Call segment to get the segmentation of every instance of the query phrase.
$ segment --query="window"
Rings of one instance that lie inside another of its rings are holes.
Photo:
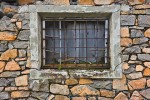
[[[70,4],[73,5],[77,5],[78,0],[70,0]]]
[[[122,74],[121,62],[120,55],[120,5],[91,6],[83,6],[79,5],[75,6],[74,5],[68,6],[41,5],[40,5],[29,5],[30,13],[30,33],[31,31],[30,40],[31,63],[32,68],[30,74],[30,78],[35,79],[45,79],[66,78],[70,78],[68,77],[75,78],[121,78]],[[57,67],[61,64],[62,69],[60,71]],[[47,67],[46,70],[42,68]]]
[[[43,53],[43,68],[58,68],[59,65],[63,68],[109,68],[109,45],[108,40],[109,42],[108,27],[108,20],[104,20],[96,18],[73,18],[75,19],[69,18],[64,18],[66,19],[58,18],[47,18],[43,19],[43,31],[42,35]]]

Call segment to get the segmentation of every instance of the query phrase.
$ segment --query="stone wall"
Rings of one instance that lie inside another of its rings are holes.
[[[66,80],[62,79],[48,80],[33,80],[29,79],[30,70],[31,68],[30,57],[29,38],[30,34],[29,17],[29,4],[36,5],[70,5],[69,0],[21,0],[15,1],[17,0],[0,0],[0,100],[6,99],[7,100],[130,100],[146,100],[150,99],[150,36],[150,0],[79,0],[77,5],[91,5],[95,6],[108,5],[121,5],[121,50],[122,48],[121,55],[123,66],[123,75],[122,79],[74,79],[70,78]]]

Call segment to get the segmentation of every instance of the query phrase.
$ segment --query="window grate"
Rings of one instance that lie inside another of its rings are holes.
[[[43,19],[43,25],[42,40],[43,44],[42,49],[43,51],[42,56],[43,62],[42,62],[44,67],[58,68],[59,65],[63,68],[110,68],[109,65],[110,60],[109,57],[109,43],[108,24],[108,20],[104,20],[93,18],[89,19],[89,18],[80,19],[82,18],[76,19],[68,19],[70,18],[65,19],[59,18],[52,19],[48,18],[50,19]]]

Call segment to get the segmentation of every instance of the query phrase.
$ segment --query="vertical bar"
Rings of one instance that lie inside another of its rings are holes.
[[[60,66],[61,64],[61,55],[62,57],[61,52],[61,46],[62,48],[61,43],[61,37],[62,39],[61,34],[61,21],[59,21],[59,29],[60,41]]]
[[[66,21],[63,21],[64,29],[64,34],[63,32],[64,36],[64,61],[66,60],[66,51],[65,53],[66,49],[66,31],[67,33],[66,28]],[[64,62],[64,63],[65,63],[66,62]]]
[[[52,38],[54,42],[54,46],[53,47],[54,51],[53,55],[55,58],[55,21],[53,21],[53,38]],[[54,66],[55,62],[54,64],[53,62],[53,68]]]
[[[99,55],[98,54],[98,38],[99,38],[97,34],[98,34],[99,30],[98,29],[98,20],[96,20],[97,27],[96,31],[96,35],[97,39],[96,38],[97,42],[96,41],[97,46],[96,47],[97,59],[98,60]],[[98,65],[98,61],[97,61],[96,62],[97,66]],[[100,33],[99,32],[99,34],[100,34]]]
[[[108,59],[108,20],[105,20],[105,63],[109,62],[107,61]]]
[[[79,53],[81,51],[79,49],[80,45],[80,41],[79,37],[80,37],[79,33],[77,33],[77,21],[75,21],[75,27],[76,39],[76,48],[77,46],[76,51],[76,58],[77,59],[78,59],[77,61],[76,59],[76,61],[76,62],[79,61]]]
[[[45,65],[46,56],[45,58],[46,55],[45,54],[46,50],[45,52],[46,47],[45,42],[46,41],[45,38],[45,30],[43,30],[43,36],[42,34],[43,41],[42,46],[43,50],[42,54],[43,52],[43,65]],[[45,23],[44,19],[42,23],[43,29],[45,29]]]
[[[74,46],[75,44],[74,48],[75,46],[75,64],[76,62],[76,56],[77,56],[76,52],[77,54],[76,49],[77,46],[76,43],[77,45],[76,40],[76,21],[74,21],[74,26],[75,36],[74,34],[75,38],[74,36],[75,42]]]
[[[96,28],[96,21],[94,21],[94,49],[96,48],[96,40],[97,42],[96,35],[96,30],[95,32]],[[94,56],[95,62],[96,62],[96,56],[97,58],[96,50],[94,50]],[[96,64],[97,64],[98,63],[96,63]]]
[[[87,65],[87,61],[88,63],[87,58],[87,47],[88,49],[87,44],[87,20],[85,24],[86,36],[86,67]]]

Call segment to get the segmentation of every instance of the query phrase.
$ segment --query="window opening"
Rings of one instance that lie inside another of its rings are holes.
[[[78,0],[70,0],[70,4],[73,5],[77,5]]]
[[[42,36],[43,36],[42,40],[43,44],[42,48],[43,54],[42,52],[43,66],[44,68],[48,67],[49,68],[58,68],[59,64],[63,68],[110,68],[109,45],[108,21],[109,20],[104,20],[96,18],[83,18],[85,19],[78,18],[72,19],[74,18],[64,18],[66,19],[60,18],[46,18],[44,19],[43,20],[43,29]]]

